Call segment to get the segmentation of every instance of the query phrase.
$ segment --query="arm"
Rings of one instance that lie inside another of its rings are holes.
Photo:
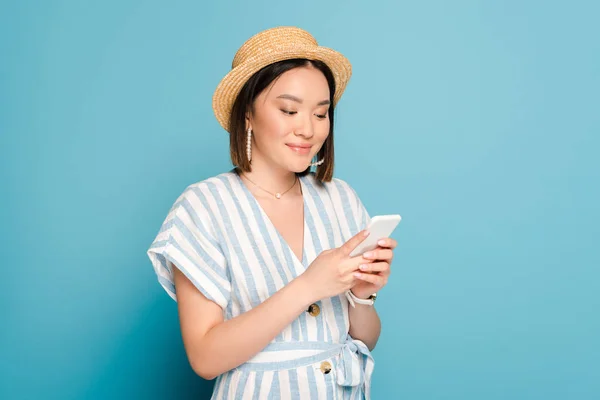
[[[371,351],[375,348],[381,332],[381,322],[375,307],[366,305],[356,304],[356,308],[349,306],[349,315],[350,325],[349,334],[355,339],[361,340]],[[348,186],[350,194],[350,198],[354,197],[356,203],[355,207],[356,219],[362,227],[366,227],[369,225],[370,217],[362,202],[355,191]],[[352,289],[353,294],[360,298],[367,298],[373,293],[377,291],[377,288],[367,282],[363,282]],[[371,262],[371,260],[364,260],[364,262]],[[364,278],[365,273],[361,274]]]
[[[349,307],[350,328],[349,333],[352,338],[360,340],[372,351],[375,347],[380,335],[381,329],[381,324],[380,319],[374,306],[356,304],[356,308]]]
[[[357,274],[358,283],[351,289],[354,295],[360,298],[367,298],[373,293],[377,292],[387,284],[390,274],[390,268],[393,257],[393,251],[397,244],[395,240],[390,238],[386,238],[379,241],[377,249],[363,254],[363,266]],[[349,307],[350,328],[349,332],[351,336],[364,342],[370,350],[373,350],[379,338],[381,330],[381,323],[378,315],[374,307],[366,305],[356,304],[355,308]]]
[[[178,269],[174,267],[177,292],[179,317],[184,345],[192,369],[201,377],[209,380],[246,362],[268,345],[283,329],[294,321],[311,303],[310,292],[302,279],[297,278],[258,306],[230,320],[224,322],[222,309],[199,292],[191,282]]]
[[[342,293],[351,288],[355,281],[354,275],[361,257],[350,258],[349,253],[366,238],[365,231],[361,231],[339,248],[322,252],[303,273],[258,306],[228,321],[224,321],[222,308],[206,298],[178,268],[174,268],[174,282],[177,289],[178,308],[184,346],[192,368],[197,374],[206,379],[211,379],[244,363],[265,348],[284,328],[290,324],[315,301]]]

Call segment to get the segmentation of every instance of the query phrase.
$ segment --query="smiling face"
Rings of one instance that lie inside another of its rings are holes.
[[[245,127],[253,130],[252,160],[259,158],[265,163],[273,167],[293,172],[303,172],[323,145],[330,132],[329,109],[330,105],[330,92],[327,80],[322,72],[310,65],[306,65],[284,72],[256,97],[251,111],[247,115]]]

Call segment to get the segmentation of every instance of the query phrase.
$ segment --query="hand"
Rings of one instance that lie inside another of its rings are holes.
[[[313,301],[317,301],[326,298],[335,296],[348,290],[357,283],[354,274],[358,269],[359,265],[364,262],[362,255],[351,257],[349,255],[359,244],[365,240],[368,235],[367,231],[363,230],[351,238],[340,247],[324,251],[320,253],[299,278],[303,279],[311,292],[311,297]]]
[[[389,276],[391,272],[391,264],[393,257],[393,249],[397,246],[397,242],[393,239],[387,238],[379,241],[376,249],[362,255],[364,262],[360,264],[365,267],[356,272],[357,283],[351,288],[352,292],[356,297],[365,299],[377,292],[387,284]]]

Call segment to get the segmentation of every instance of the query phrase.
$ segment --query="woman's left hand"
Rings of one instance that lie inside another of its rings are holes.
[[[379,240],[377,249],[362,254],[365,261],[355,275],[357,282],[351,290],[354,295],[359,298],[367,298],[371,295],[377,292],[387,284],[389,276],[391,272],[390,268],[393,257],[393,249],[397,246],[397,242],[391,238],[388,238]]]

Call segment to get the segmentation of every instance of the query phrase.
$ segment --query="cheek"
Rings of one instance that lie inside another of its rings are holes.
[[[319,141],[325,141],[329,135],[330,128],[330,124],[328,120],[319,125],[315,132],[315,134],[317,137]]]
[[[287,136],[293,129],[290,118],[288,118],[280,112],[270,112],[262,115],[258,122],[257,130],[260,132],[260,136],[272,140]]]

